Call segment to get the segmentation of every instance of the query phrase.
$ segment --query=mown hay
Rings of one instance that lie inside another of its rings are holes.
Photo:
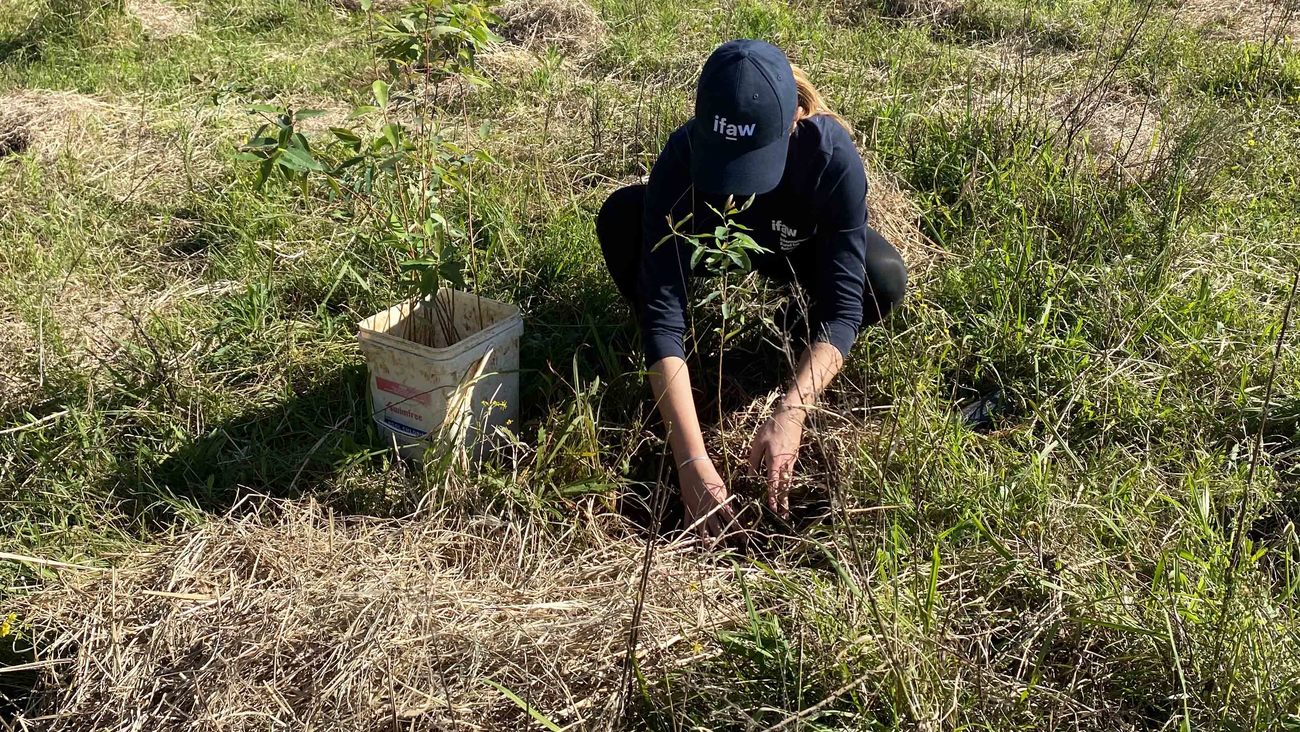
[[[193,33],[197,23],[194,17],[161,0],[125,0],[125,11],[139,22],[146,36],[156,40],[163,40]]]
[[[929,239],[920,229],[921,209],[899,179],[894,175],[876,170],[869,163],[867,204],[871,226],[898,249],[908,267],[909,277],[914,280],[927,272],[943,253],[942,249]]]
[[[311,506],[285,505],[279,518],[220,519],[148,554],[128,558],[110,573],[69,574],[54,586],[23,599],[18,612],[45,638],[43,657],[67,661],[44,679],[28,718],[51,715],[44,729],[263,730],[270,728],[389,729],[523,729],[528,715],[495,685],[502,686],[560,725],[589,730],[617,714],[628,634],[642,573],[644,543],[611,539],[586,520],[557,537],[533,524],[517,524],[495,518],[339,519]],[[643,668],[663,671],[675,658],[690,655],[704,633],[737,617],[736,594],[724,587],[736,570],[704,568],[680,546],[660,546],[648,576],[638,652]]]
[[[605,41],[609,32],[604,22],[594,10],[581,0],[508,0],[496,10],[503,22],[499,31],[507,40],[526,47],[539,50],[551,46],[570,56],[582,56],[588,54]]]
[[[66,91],[27,89],[0,95],[0,139],[21,140],[20,148],[10,152],[36,156],[52,168],[74,178],[75,184],[99,187],[118,200],[170,199],[188,189],[191,181],[216,165],[214,148],[220,141],[213,139],[187,150],[184,142],[197,136],[159,131],[168,124],[139,103],[127,103]],[[196,127],[203,121],[195,117]]]
[[[39,342],[33,329],[15,314],[0,307],[0,416],[28,405],[31,396],[38,385],[39,369]]]
[[[1066,130],[1072,133],[1075,140],[1081,142],[1100,174],[1129,180],[1144,180],[1157,170],[1169,153],[1166,137],[1166,126],[1161,112],[1152,101],[1138,99],[1118,93],[1094,93],[1085,98],[1063,97],[1052,105],[1060,112]]]
[[[1273,44],[1281,41],[1295,44],[1300,43],[1300,4],[1294,0],[1183,0],[1176,12],[1184,21],[1197,26],[1210,36],[1233,40]]]

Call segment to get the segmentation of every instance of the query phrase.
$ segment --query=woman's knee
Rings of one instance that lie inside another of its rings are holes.
[[[645,193],[645,185],[639,184],[618,189],[609,195],[603,204],[597,216],[596,222],[597,236],[604,248],[626,244],[629,237],[640,238],[640,230]]]
[[[864,304],[864,324],[874,324],[882,320],[901,304],[906,294],[908,279],[907,267],[898,251],[876,232],[872,231],[868,240],[866,266],[868,298]]]
[[[645,185],[634,185],[615,190],[606,200],[596,218],[596,232],[607,268],[618,289],[625,299],[636,301],[636,291],[637,269],[640,263],[642,230],[641,224],[645,190]]]

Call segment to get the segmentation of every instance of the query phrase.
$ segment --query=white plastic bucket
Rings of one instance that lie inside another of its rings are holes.
[[[517,420],[519,395],[519,339],[523,330],[522,317],[515,306],[463,292],[444,288],[434,297],[418,298],[399,304],[360,322],[358,340],[369,365],[369,383],[375,423],[390,442],[396,442],[404,456],[421,459],[431,437],[449,437],[471,446],[496,427]]]

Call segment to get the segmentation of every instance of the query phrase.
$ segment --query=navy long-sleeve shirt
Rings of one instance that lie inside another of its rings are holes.
[[[732,217],[735,222],[750,227],[749,234],[768,252],[750,256],[756,271],[783,281],[797,280],[808,294],[816,339],[831,343],[845,356],[856,339],[863,319],[867,220],[866,179],[863,162],[847,131],[831,117],[815,116],[799,122],[791,139],[783,178],[774,190],[757,196],[750,208]],[[640,315],[648,364],[669,356],[683,357],[691,244],[678,236],[656,246],[670,231],[668,216],[677,223],[694,214],[679,230],[694,233],[711,231],[721,222],[706,203],[721,210],[724,197],[697,193],[690,182],[690,121],[673,133],[650,173],[644,206],[642,263],[638,288],[643,300]]]

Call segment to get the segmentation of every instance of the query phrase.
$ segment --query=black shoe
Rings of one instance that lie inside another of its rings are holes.
[[[1002,390],[998,389],[981,397],[974,402],[961,408],[961,414],[965,424],[971,429],[978,432],[986,432],[992,429],[997,417],[1003,410]]]

